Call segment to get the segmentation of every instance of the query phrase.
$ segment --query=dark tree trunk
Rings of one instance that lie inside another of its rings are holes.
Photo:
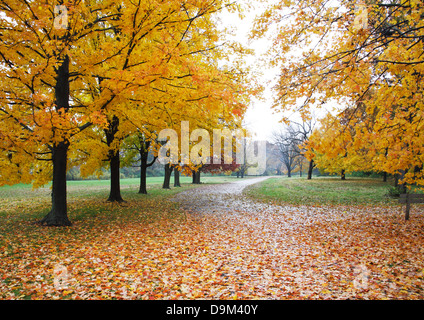
[[[69,146],[69,142],[65,140],[52,146],[52,162],[53,166],[52,189],[52,206],[51,210],[43,219],[39,221],[40,224],[50,226],[70,226],[71,223],[67,215],[67,187],[66,183],[67,163],[67,154]],[[57,70],[56,76],[55,94],[56,110],[61,110],[67,112],[69,108],[69,57],[66,55],[61,65]]]
[[[396,183],[398,187],[401,194],[403,194],[407,193],[407,187],[406,183],[399,183],[399,180],[403,180],[405,175],[405,170],[401,170],[399,175],[397,175],[397,181]]]
[[[150,145],[150,141],[146,143],[140,136],[140,143],[139,147],[140,161],[141,161],[140,166],[140,179],[139,194],[147,194],[147,171],[148,163],[147,165],[148,157],[148,149]]]
[[[291,169],[288,169],[288,174],[287,172],[288,178],[291,178]]]
[[[121,195],[120,188],[120,158],[119,149],[115,150],[114,148],[109,151],[110,173],[110,192],[107,201],[112,202],[124,202],[124,201]],[[109,127],[105,131],[107,145],[111,148],[113,143],[115,139],[115,136],[118,131],[119,125],[119,118],[114,115],[112,119],[109,123]]]
[[[165,172],[164,178],[163,189],[170,189],[170,180],[173,168],[172,167],[169,163],[167,164],[166,164],[164,168]]]
[[[383,182],[387,182],[387,172],[383,172]]]
[[[237,176],[238,179],[240,175],[240,172],[238,170],[236,174]]]
[[[52,209],[39,223],[43,225],[52,226],[68,226],[72,225],[67,215],[67,186],[66,182],[67,162],[67,154],[69,143],[65,142],[60,142],[53,148],[52,156],[53,166],[52,195]]]
[[[192,184],[195,184],[196,182],[196,171],[192,170]]]
[[[312,160],[310,160],[309,165],[308,171],[308,175],[307,179],[310,180],[312,179],[313,170],[314,166],[314,161]]]
[[[200,184],[200,170],[197,171],[197,172],[193,170],[192,173],[192,184]]]
[[[140,168],[140,179],[139,194],[147,194],[147,181],[146,176],[147,166],[145,162],[144,165],[142,161]]]
[[[201,172],[199,169],[196,173],[195,180],[195,184],[201,184],[200,178],[201,176]]]
[[[180,182],[180,173],[179,171],[175,166],[174,171],[174,187],[181,187]]]
[[[143,136],[141,135],[140,134],[139,139],[140,144],[138,148],[140,156],[140,179],[139,194],[147,194],[147,168],[153,165],[157,158],[158,157],[154,157],[152,161],[149,164],[148,161],[149,149],[151,142],[149,141],[145,141]]]
[[[341,174],[341,180],[346,180],[345,171],[346,170],[342,169]]]
[[[110,161],[110,193],[108,198],[107,201],[112,202],[124,202],[124,201],[121,195],[120,188],[120,158],[119,151],[117,151],[111,156]]]

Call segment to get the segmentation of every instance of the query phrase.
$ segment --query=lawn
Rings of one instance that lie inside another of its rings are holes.
[[[7,211],[11,211],[18,210],[29,205],[33,208],[41,204],[49,205],[50,201],[50,185],[45,186],[34,190],[31,185],[18,184],[11,186],[4,186],[0,187],[0,213]],[[171,179],[171,190],[166,190],[162,189],[163,177],[147,177],[147,187],[148,195],[141,195],[137,194],[140,181],[138,178],[128,179],[121,179],[121,191],[124,199],[141,200],[156,196],[162,196],[166,197],[196,186],[191,184],[192,178],[190,177],[180,176],[181,188],[173,188],[173,179]],[[76,181],[67,181],[68,195],[69,201],[85,199],[88,200],[102,200],[107,199],[109,190],[110,180],[80,180]],[[223,183],[234,181],[235,177],[229,176],[205,176],[201,178],[202,184]]]
[[[138,184],[135,179],[122,180],[122,193],[125,204],[107,203],[108,183],[101,181],[69,182],[69,216],[74,225],[67,227],[43,227],[33,223],[45,215],[50,208],[48,187],[32,191],[31,186],[0,187],[0,299],[266,299],[328,299],[335,298],[377,299],[388,298],[423,299],[423,216],[418,214],[406,224],[399,215],[397,208],[360,210],[341,210],[337,207],[283,207],[249,201],[238,194],[231,196],[224,193],[223,198],[229,210],[204,216],[188,215],[170,197],[181,191],[199,187],[189,183],[190,178],[184,178],[181,188],[161,189],[161,178],[151,178],[147,195],[137,194]],[[266,187],[280,189],[283,184],[293,189],[307,183],[298,179],[292,180],[277,178],[247,190],[249,194]],[[347,193],[336,180],[314,179],[317,185],[339,188],[339,196]],[[235,181],[233,177],[203,177],[203,182],[216,183]],[[372,183],[365,180],[352,180],[344,182],[351,185],[351,191]],[[208,198],[209,194],[200,192],[191,198],[195,204],[202,196]],[[240,199],[252,206],[243,212]],[[377,180],[370,190],[383,188]],[[357,285],[358,280],[365,281],[366,289]],[[324,200],[330,197],[320,195],[319,199]]]
[[[304,178],[294,178],[280,177],[278,178],[271,178],[259,184],[251,186],[245,190],[245,194],[264,201],[273,201],[279,203],[285,203],[297,205],[390,205],[397,204],[397,200],[388,196],[389,189],[393,183],[391,182],[384,182],[380,179],[360,178],[349,177],[344,181],[339,178],[331,177],[319,177],[308,180]]]
[[[45,216],[51,207],[49,186],[33,190],[30,185],[0,186],[0,299],[55,299],[92,297],[96,298],[122,296],[117,290],[124,283],[117,283],[119,276],[115,277],[114,283],[108,283],[108,288],[101,288],[87,278],[96,271],[106,276],[119,271],[117,266],[109,267],[108,263],[97,263],[98,268],[93,267],[93,260],[110,259],[125,259],[122,252],[124,248],[127,255],[143,253],[145,258],[149,260],[149,253],[143,250],[155,250],[148,243],[154,239],[153,247],[160,245],[162,235],[170,235],[186,223],[186,214],[178,208],[178,204],[170,200],[171,196],[199,185],[192,185],[190,177],[181,177],[181,188],[162,189],[163,177],[148,178],[148,195],[138,194],[138,179],[121,179],[121,193],[126,202],[121,204],[106,202],[109,189],[109,180],[68,181],[68,215],[73,225],[67,228],[42,227],[33,223]],[[68,271],[82,270],[83,274],[73,274],[80,281],[77,286],[88,286],[86,296],[62,288],[55,283],[57,270],[64,265],[68,266]],[[203,176],[202,184],[226,183],[236,179],[232,177],[211,177]],[[155,295],[155,281],[148,284],[152,286],[146,295]],[[127,245],[129,241],[134,243],[133,249]]]

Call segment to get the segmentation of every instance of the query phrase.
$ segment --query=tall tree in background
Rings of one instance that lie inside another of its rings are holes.
[[[291,177],[292,171],[297,167],[298,163],[297,159],[301,156],[300,146],[301,142],[300,138],[291,126],[287,126],[286,128],[279,131],[275,131],[273,134],[273,142],[277,147],[277,152],[280,159],[286,168],[288,177]]]
[[[139,131],[135,134],[129,137],[125,140],[123,149],[125,150],[124,160],[126,165],[130,165],[134,167],[140,167],[140,182],[139,189],[138,193],[143,194],[147,194],[147,169],[152,166],[155,162],[157,158],[157,152],[155,152],[155,148],[157,148],[157,144],[155,138],[156,136],[153,132],[148,135],[143,133]]]

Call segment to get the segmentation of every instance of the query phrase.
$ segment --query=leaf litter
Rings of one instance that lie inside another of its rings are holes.
[[[116,212],[113,219],[101,213],[105,205],[101,203],[91,203],[98,211],[98,215],[78,220],[71,228],[41,228],[24,221],[9,221],[5,215],[0,223],[0,298],[5,299],[424,299],[424,218],[421,213],[413,214],[410,221],[405,221],[398,207],[283,206],[260,202],[244,197],[241,191],[248,183],[204,186],[180,193],[172,200],[180,205],[161,199],[146,199],[128,202],[125,209]],[[157,215],[157,219],[145,220],[146,210]],[[174,218],[162,215],[164,211],[172,213]],[[135,214],[127,215],[130,209]]]

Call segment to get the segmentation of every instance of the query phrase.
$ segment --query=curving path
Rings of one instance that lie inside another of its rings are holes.
[[[242,196],[242,192],[246,187],[266,180],[271,177],[259,177],[257,178],[253,178],[241,179],[231,183],[211,185],[207,185],[182,192],[175,196],[172,200],[181,204],[182,208],[192,213],[202,214],[203,213],[217,213],[221,211],[227,212],[233,209],[239,209],[242,207],[248,207],[252,206],[252,201],[248,200]]]
[[[207,257],[209,262],[204,268],[211,268],[208,275],[211,287],[206,288],[215,299],[232,297],[236,294],[242,297],[276,299],[382,299],[390,298],[420,299],[424,296],[422,274],[424,263],[421,242],[415,240],[423,238],[422,218],[415,216],[413,224],[405,223],[397,208],[374,207],[308,206],[279,205],[256,201],[243,195],[244,188],[269,178],[267,177],[242,179],[233,183],[201,186],[178,194],[174,199],[188,212],[186,224],[180,229],[190,244],[198,243],[205,257],[194,256],[196,263]],[[399,271],[388,272],[388,261],[399,261]]]

